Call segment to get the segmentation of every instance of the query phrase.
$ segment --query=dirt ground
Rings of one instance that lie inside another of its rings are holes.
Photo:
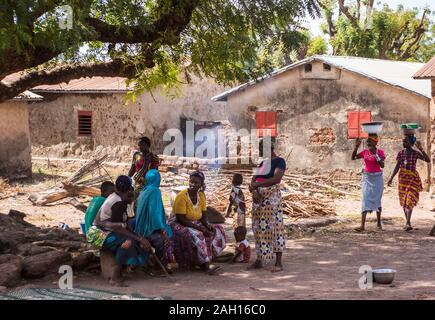
[[[174,273],[174,283],[163,277],[153,277],[143,274],[127,274],[128,288],[118,288],[114,290],[125,293],[137,293],[147,296],[168,296],[174,299],[363,299],[435,299],[434,247],[435,239],[427,235],[435,221],[433,213],[429,211],[430,201],[428,193],[422,193],[420,202],[414,213],[413,224],[416,229],[410,232],[403,231],[403,214],[399,205],[395,188],[387,188],[383,200],[384,211],[383,215],[384,231],[377,230],[373,213],[369,218],[365,233],[359,234],[352,230],[359,225],[359,213],[360,203],[358,199],[335,199],[339,217],[347,218],[347,222],[342,222],[292,237],[287,240],[283,261],[285,270],[279,273],[270,273],[271,264],[262,270],[247,271],[245,264],[223,264],[223,270],[219,275],[209,276],[200,272]],[[36,225],[53,226],[63,221],[73,228],[77,228],[84,215],[67,203],[38,207],[32,206],[27,199],[29,192],[48,186],[52,181],[52,175],[48,182],[44,173],[38,172],[35,183],[25,185],[17,196],[0,200],[0,212],[7,213],[11,208],[25,212],[27,216],[26,220]],[[361,265],[368,265],[374,268],[393,268],[397,270],[396,278],[392,285],[376,285],[371,289],[361,290],[358,285],[358,281],[361,276],[358,272]],[[73,286],[113,290],[99,274],[91,273],[76,274]],[[53,287],[57,285],[58,276],[54,275],[43,279],[23,282],[21,287]],[[225,224],[229,238],[228,250],[233,250],[234,241],[231,235],[231,219]],[[248,237],[253,246],[252,232]]]

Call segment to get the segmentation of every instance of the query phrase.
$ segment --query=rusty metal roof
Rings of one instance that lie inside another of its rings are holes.
[[[31,88],[32,92],[43,92],[72,93],[76,92],[79,93],[84,92],[88,93],[93,92],[125,92],[129,90],[126,83],[127,78],[119,77],[82,77],[84,78],[74,79],[67,83],[63,83],[51,85],[42,85]],[[1,81],[5,83],[10,83],[14,82],[18,80],[23,73],[20,72],[9,75]]]
[[[315,55],[281,68],[267,75],[238,86],[220,94],[212,98],[213,101],[226,101],[231,94],[241,91],[260,82],[265,81],[275,76],[313,61],[320,61],[331,65],[335,67],[359,74],[376,81],[382,82],[389,85],[400,88],[430,99],[431,95],[430,81],[418,81],[412,77],[423,65],[422,63],[407,62],[355,57],[341,56]]]
[[[415,73],[413,77],[415,79],[435,79],[435,55],[431,60]]]
[[[32,88],[32,92],[68,92],[70,93],[79,92],[77,93],[84,92],[88,93],[93,92],[125,92],[129,90],[126,83],[126,78],[118,77],[91,77],[89,78],[83,78],[71,80],[69,83],[63,83],[52,85],[42,85]]]

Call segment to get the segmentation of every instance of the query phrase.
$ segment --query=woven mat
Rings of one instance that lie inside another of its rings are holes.
[[[54,288],[27,288],[0,294],[0,300],[169,300],[169,297],[147,297],[137,294],[126,294],[107,291],[85,288],[64,289]]]

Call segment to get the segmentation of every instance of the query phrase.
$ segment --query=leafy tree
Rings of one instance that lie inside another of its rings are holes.
[[[429,38],[428,32],[430,25],[430,9],[424,9],[421,13],[418,9],[408,10],[399,5],[395,10],[384,4],[380,9],[374,8],[374,0],[358,0],[354,1],[336,0],[323,0],[322,5],[325,22],[322,30],[329,35],[334,55],[344,55],[396,60],[413,60],[426,59],[419,52],[423,44],[430,47],[430,41],[433,45],[433,40]]]
[[[307,13],[313,17],[320,14],[318,0],[118,0],[28,0],[12,1],[0,0],[0,80],[0,102],[11,98],[23,91],[42,84],[52,84],[88,76],[122,76],[134,80],[135,93],[150,90],[158,85],[177,86],[180,68],[189,64],[189,73],[214,77],[218,83],[232,84],[236,81],[245,81],[257,75],[254,66],[257,62],[259,49],[264,47],[264,43],[280,43],[286,51],[298,47],[300,38],[297,28]],[[59,20],[68,8],[72,8],[72,28],[65,28]],[[18,79],[4,80],[7,75],[26,70]],[[264,50],[265,57],[273,56],[272,50]]]

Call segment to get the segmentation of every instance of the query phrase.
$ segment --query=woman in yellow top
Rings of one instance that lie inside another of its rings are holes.
[[[223,227],[219,225],[209,225],[206,212],[207,212],[206,199],[204,193],[204,176],[201,171],[196,171],[190,175],[189,187],[178,194],[174,202],[173,208],[173,212],[175,216],[171,221],[171,226],[174,232],[174,252],[175,258],[181,269],[186,269],[198,265],[205,271],[212,274],[219,270],[220,267],[211,265],[212,259],[220,254],[225,247],[226,241],[225,233]]]

